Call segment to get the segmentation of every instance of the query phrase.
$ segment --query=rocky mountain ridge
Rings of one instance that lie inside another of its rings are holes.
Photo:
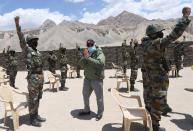
[[[46,20],[40,27],[32,29],[25,29],[22,31],[26,34],[34,34],[39,36],[39,42],[38,49],[43,51],[48,50],[58,50],[60,43],[67,48],[75,48],[77,44],[84,47],[86,40],[91,38],[95,40],[98,45],[103,46],[109,46],[120,45],[125,38],[129,42],[132,37],[140,41],[145,34],[145,30],[148,25],[156,23],[162,25],[166,29],[164,33],[167,35],[172,29],[176,23],[177,19],[163,20],[157,19],[159,20],[148,20],[138,15],[133,14],[126,11],[124,11],[118,15],[114,17],[111,16],[104,20],[101,20],[97,25],[91,24],[82,23],[78,21],[69,21],[63,20],[60,24],[56,25],[56,23],[50,20]],[[14,49],[21,52],[19,45],[19,41],[15,31],[0,31],[0,52],[9,45]],[[184,34],[188,40],[193,40],[193,17],[191,17],[192,21],[190,25]]]

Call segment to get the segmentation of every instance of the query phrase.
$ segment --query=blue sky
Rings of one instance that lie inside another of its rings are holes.
[[[51,12],[56,11],[57,11],[65,15],[72,16],[76,18],[74,19],[80,19],[83,14],[83,12],[87,10],[88,11],[95,12],[99,10],[104,7],[105,3],[104,1],[96,0],[89,0],[74,2],[70,0],[49,0],[0,0],[0,15],[2,15],[5,13],[7,13],[15,10],[19,8],[28,9],[28,8],[41,9],[50,9]]]
[[[54,21],[58,24],[63,20],[78,20],[82,22],[95,24],[101,20],[106,18],[110,16],[116,16],[124,10],[140,15],[148,19],[157,19],[159,18],[164,19],[173,18],[177,18],[181,16],[181,10],[184,6],[188,6],[193,7],[193,0],[0,0],[0,30],[6,30],[13,29],[14,25],[13,20],[14,16],[19,15],[21,18],[21,22],[24,28],[28,28],[40,26],[45,19],[50,19]]]

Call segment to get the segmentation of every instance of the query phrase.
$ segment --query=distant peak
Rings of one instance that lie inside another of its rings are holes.
[[[52,20],[48,19],[44,21],[41,27],[42,28],[49,28],[55,26],[57,24]]]

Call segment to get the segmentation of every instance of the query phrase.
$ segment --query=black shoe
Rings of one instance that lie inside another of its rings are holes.
[[[79,116],[90,115],[91,112],[90,111],[84,112],[86,111],[80,111],[78,115],[79,115]]]
[[[41,123],[39,122],[35,119],[33,120],[31,120],[30,124],[33,126],[37,127],[41,127]]]
[[[102,117],[104,115],[100,114],[97,114],[96,117],[96,121],[99,121]]]
[[[37,121],[41,122],[45,122],[47,120],[44,118],[40,117],[40,116],[39,114],[36,118]]]
[[[59,90],[62,91],[66,91],[70,88],[64,87],[60,87]]]

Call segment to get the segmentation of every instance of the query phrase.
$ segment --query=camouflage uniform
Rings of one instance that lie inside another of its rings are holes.
[[[11,51],[7,51],[8,58],[8,62],[7,73],[9,75],[10,81],[10,86],[15,87],[13,88],[17,88],[15,86],[15,80],[17,73],[17,65],[18,65],[15,55],[15,51],[13,50],[9,50]]]
[[[127,51],[127,47],[126,40],[124,40],[124,42],[122,44],[122,58],[123,64],[122,62],[123,73],[125,73],[126,74],[128,62],[128,57],[129,55]]]
[[[27,79],[28,83],[29,99],[29,107],[30,121],[32,125],[37,126],[41,126],[41,124],[36,120],[40,120],[40,116],[38,114],[39,103],[43,93],[42,91],[43,87],[44,80],[43,71],[43,63],[41,54],[38,50],[33,48],[29,45],[30,43],[33,44],[32,41],[34,40],[38,40],[38,38],[32,35],[28,35],[26,39],[26,41],[23,34],[21,31],[21,27],[18,25],[16,25],[17,31],[18,36],[20,41],[20,46],[25,56],[26,60],[26,64],[28,72]]]
[[[179,72],[183,67],[183,60],[184,52],[184,48],[183,44],[182,44],[178,42],[174,43],[177,45],[174,47],[174,53],[173,51],[174,57],[174,64],[175,62],[177,72],[175,72],[175,77],[178,77],[179,76]]]
[[[168,72],[164,69],[162,61],[163,53],[164,52],[166,47],[173,41],[174,41],[180,37],[190,22],[191,21],[187,18],[183,17],[176,25],[172,32],[167,36],[163,38],[163,34],[160,35],[162,32],[161,28],[159,31],[159,26],[157,25],[149,25],[146,30],[146,32],[148,36],[144,42],[143,40],[144,47],[143,60],[143,64],[147,78],[147,84],[149,89],[147,94],[149,95],[147,100],[150,100],[149,103],[146,103],[146,106],[149,111],[152,118],[153,126],[155,131],[159,130],[159,122],[161,119],[162,106],[164,103],[167,92],[166,92],[168,85],[169,81],[167,73]],[[153,33],[160,33],[157,36]]]
[[[82,56],[82,54],[79,47],[77,47],[76,52],[76,59],[77,65],[76,70],[77,74],[77,78],[78,78],[82,77],[80,75],[80,71],[81,67],[79,63],[80,60]]]
[[[143,82],[143,94],[144,102],[146,106],[150,103],[150,98],[149,100],[150,97],[150,93],[149,95],[150,89],[150,88],[148,84],[149,83],[149,79],[146,78],[148,78],[147,74],[148,75],[145,69],[145,66],[143,61],[142,60],[142,65],[141,69]],[[144,48],[145,50],[144,46],[145,48],[145,42],[150,38],[145,37],[143,39],[142,37],[140,48],[141,46],[142,52],[143,55],[144,53]]]
[[[56,64],[57,58],[55,54],[54,55],[52,50],[50,53],[49,51],[49,55],[47,61],[48,61],[49,71],[53,73],[54,75],[56,73],[55,69],[56,71]]]
[[[139,60],[137,54],[137,49],[138,43],[135,39],[133,42],[131,40],[130,47],[130,51],[129,52],[131,60],[130,67],[131,67],[130,82],[130,87],[131,85],[130,90],[133,91],[134,91],[134,87],[135,81],[137,78],[138,66],[138,62]]]
[[[61,74],[61,81],[60,79],[61,85],[60,90],[62,90],[66,87],[65,86],[67,75],[67,69],[68,71],[67,66],[67,61],[66,52],[66,48],[62,48],[61,46],[60,51],[60,57],[59,58],[61,59],[59,59]]]

